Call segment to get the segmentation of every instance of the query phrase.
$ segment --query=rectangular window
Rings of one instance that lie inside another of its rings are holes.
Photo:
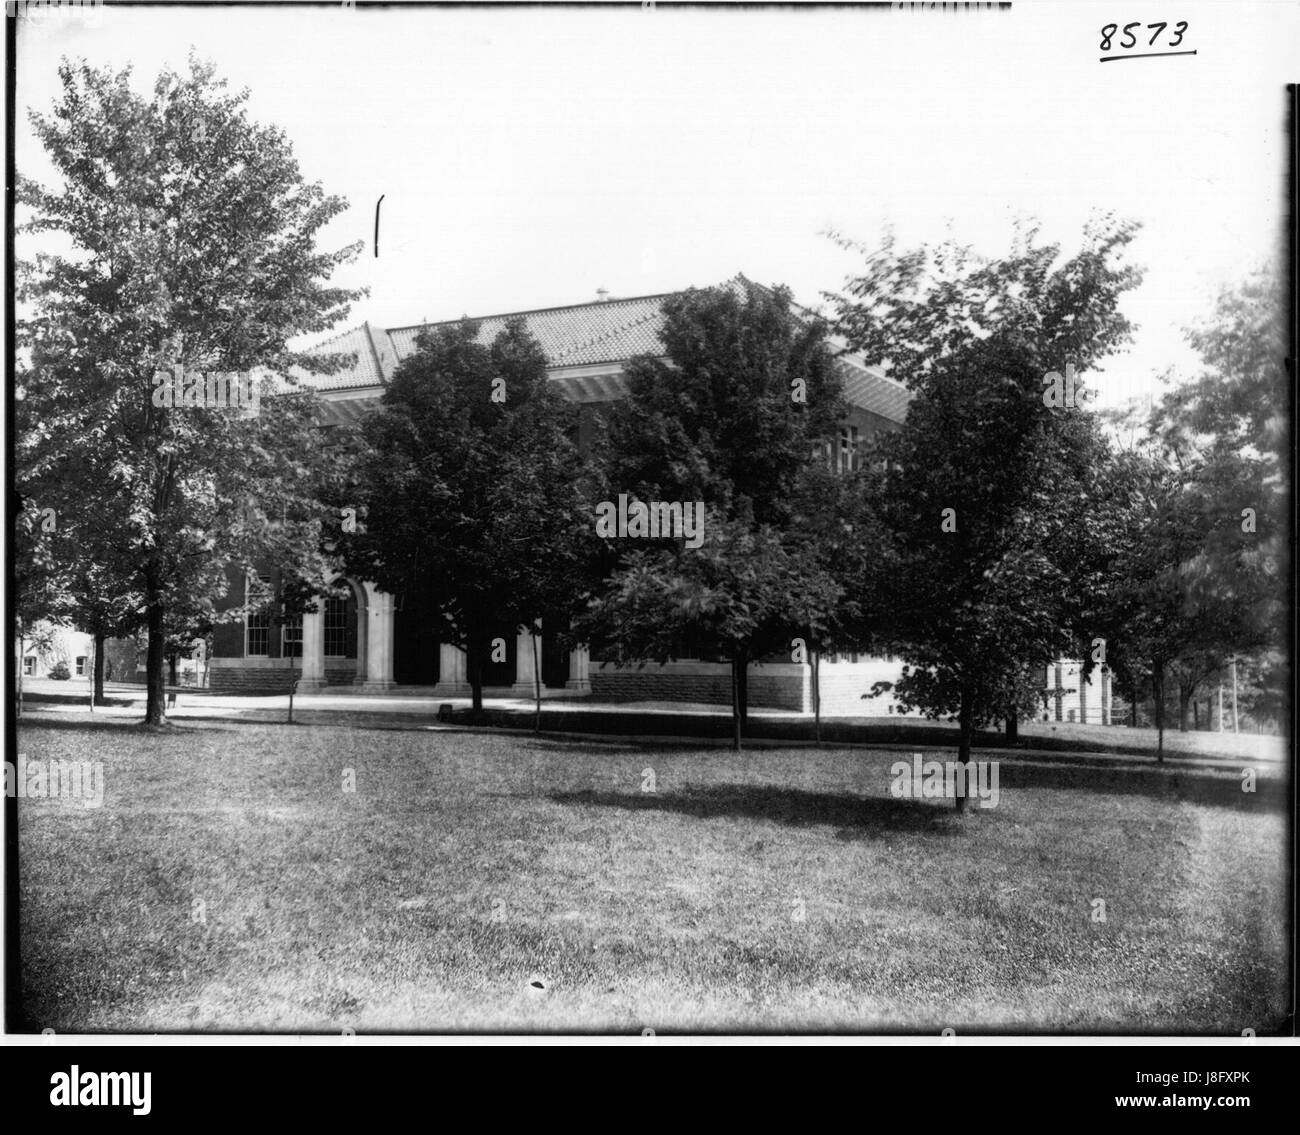
[[[254,574],[246,577],[246,602],[249,608],[246,618],[246,645],[245,654],[249,657],[265,657],[269,655],[269,648],[271,621],[271,589]]]
[[[325,601],[324,622],[324,653],[326,657],[342,657],[346,656],[347,636],[347,602],[343,599],[330,598]]]
[[[288,657],[297,658],[302,656],[303,632],[303,622],[301,614],[287,616],[282,629],[282,657]]]
[[[87,656],[77,656],[75,659],[75,673],[79,676],[84,676],[86,672]]]
[[[24,674],[27,676],[35,676],[37,659],[33,656],[26,656],[23,660]]]
[[[842,474],[846,474],[858,468],[859,431],[857,426],[849,426],[840,428],[839,443],[839,457],[836,471]]]

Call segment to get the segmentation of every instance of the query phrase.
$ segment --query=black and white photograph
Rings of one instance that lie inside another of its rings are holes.
[[[5,1034],[12,1040],[82,1036],[373,1038],[893,1038],[1152,1039],[1260,1043],[1294,1035],[1293,495],[1295,172],[1300,5],[1279,3],[477,4],[63,2],[6,4],[8,84],[6,910]],[[1247,1108],[1249,1082],[1140,1080],[1107,1107]],[[99,1104],[148,1114],[148,1082],[110,1083],[83,1060],[42,1088],[51,1106]]]

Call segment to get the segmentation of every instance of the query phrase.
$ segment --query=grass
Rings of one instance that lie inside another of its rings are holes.
[[[999,807],[958,816],[949,801],[891,798],[889,764],[911,753],[842,748],[750,751],[568,742],[517,734],[211,723],[146,735],[122,721],[63,713],[24,720],[19,745],[29,759],[102,759],[108,790],[98,810],[65,800],[19,800],[23,1000],[29,1027],[76,1031],[762,1031],[922,1031],[1279,1032],[1288,1003],[1285,787],[1279,772],[1262,771],[1256,794],[1243,793],[1236,771],[1172,769],[1105,759],[1003,759]],[[1105,899],[1105,922],[1094,921],[1094,899]],[[344,792],[344,769],[355,770],[355,791]]]

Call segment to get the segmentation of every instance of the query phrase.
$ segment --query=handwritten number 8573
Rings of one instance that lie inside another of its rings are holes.
[[[1128,39],[1120,42],[1119,47],[1127,49],[1136,46],[1137,40],[1131,29],[1142,27],[1140,21],[1126,24],[1123,29],[1123,35]],[[1110,50],[1112,38],[1118,30],[1118,24],[1111,23],[1104,26],[1101,30],[1102,40],[1100,46],[1100,50]],[[1176,37],[1168,42],[1168,47],[1179,47],[1188,26],[1188,21],[1179,21],[1174,25]],[[1146,29],[1156,29],[1148,42],[1148,46],[1154,46],[1158,38],[1168,25],[1167,22],[1146,24]]]

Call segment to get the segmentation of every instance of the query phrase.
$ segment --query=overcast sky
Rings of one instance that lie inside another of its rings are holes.
[[[1132,249],[1148,275],[1125,309],[1141,325],[1133,348],[1097,380],[1101,405],[1152,389],[1155,372],[1191,363],[1180,329],[1207,316],[1215,293],[1282,248],[1286,148],[1284,83],[1300,78],[1300,4],[1191,3],[1164,11],[1091,3],[1016,4],[1012,10],[948,14],[875,9],[607,10],[541,8],[345,10],[340,6],[42,12],[20,23],[17,59],[18,169],[46,181],[49,172],[26,127],[24,107],[50,107],[60,55],[133,68],[144,90],[164,64],[182,68],[191,45],[251,96],[251,115],[286,129],[305,173],[353,206],[326,231],[332,245],[365,239],[367,252],[337,280],[372,289],[350,317],[386,326],[586,302],[603,286],[618,297],[716,283],[741,271],[762,283],[786,283],[809,305],[841,285],[856,261],[821,234],[831,228],[870,243],[891,223],[904,244],[939,241],[948,230],[992,255],[1006,250],[1013,217],[1038,217],[1047,237],[1073,249],[1091,209],[1113,210],[1146,226]],[[1187,20],[1182,56],[1099,63],[1102,25],[1139,18]],[[383,194],[378,259],[372,249],[375,203]]]

